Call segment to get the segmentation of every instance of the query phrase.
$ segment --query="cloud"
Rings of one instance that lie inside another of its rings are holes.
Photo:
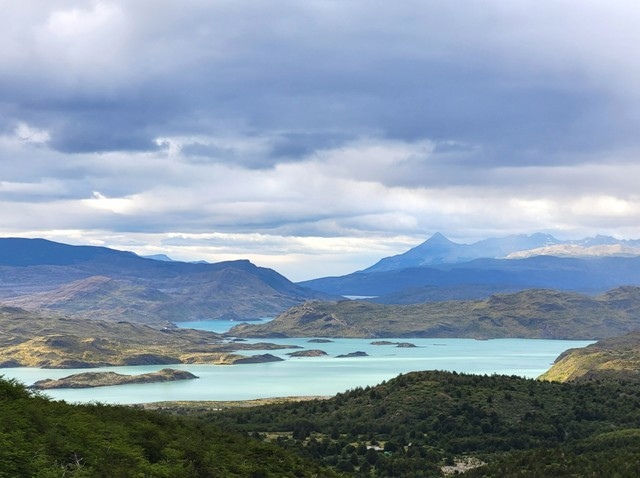
[[[636,61],[640,7],[630,0],[615,3],[558,1],[552,4],[498,0],[409,1],[400,3],[270,0],[207,2],[56,0],[5,5],[0,23],[0,215],[5,233],[58,231],[49,235],[98,241],[101,235],[123,246],[128,235],[146,239],[171,254],[166,238],[181,236],[194,247],[180,245],[180,253],[212,257],[212,242],[196,247],[203,235],[218,234],[243,253],[286,268],[320,256],[337,267],[343,262],[324,248],[334,248],[360,264],[374,253],[397,252],[439,230],[461,241],[538,229],[571,236],[598,232],[640,237],[637,187],[640,115],[640,63]]]
[[[621,139],[632,141],[631,128],[617,128],[616,110],[633,111],[638,99],[638,68],[634,66],[629,45],[635,44],[637,7],[625,3],[615,9],[592,1],[578,9],[570,2],[546,5],[500,2],[406,2],[401,5],[379,5],[373,9],[363,2],[340,3],[256,2],[191,2],[188,8],[169,2],[58,2],[15,8],[4,23],[6,44],[0,62],[10,74],[2,89],[17,118],[55,131],[53,145],[66,152],[151,149],[157,136],[218,135],[226,128],[249,135],[253,132],[276,138],[325,138],[324,148],[337,131],[351,138],[375,134],[397,139],[459,140],[486,144],[491,152],[504,148],[512,157],[520,148],[534,146],[544,154],[585,144],[596,148]],[[293,150],[285,147],[279,154],[291,158]],[[295,154],[303,155],[310,151],[308,146]]]

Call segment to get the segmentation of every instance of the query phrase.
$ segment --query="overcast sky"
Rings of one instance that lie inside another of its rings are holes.
[[[0,1],[0,235],[47,238],[75,244],[104,245],[145,254],[165,253],[177,259],[217,261],[247,257],[260,266],[272,267],[294,280],[348,273],[420,243],[438,231],[461,243],[516,233],[548,232],[565,239],[604,234],[640,239],[640,3],[633,1],[406,0],[400,2],[352,0],[228,0]]]

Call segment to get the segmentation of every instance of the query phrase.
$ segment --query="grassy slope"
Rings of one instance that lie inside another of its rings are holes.
[[[541,376],[541,379],[557,381],[568,381],[598,379],[620,379],[640,381],[640,332],[633,332],[623,336],[605,339],[584,348],[566,350],[555,362],[551,369]]]

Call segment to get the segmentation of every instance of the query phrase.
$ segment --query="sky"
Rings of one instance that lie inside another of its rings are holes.
[[[177,1],[0,0],[0,236],[42,237],[66,243],[100,245],[147,254],[167,254],[174,259],[218,261],[245,258],[297,280],[349,273],[416,246],[438,231],[459,242],[542,231],[566,240],[601,234],[630,239],[640,238],[640,5],[637,1],[406,0],[401,2],[350,0],[193,0]]]

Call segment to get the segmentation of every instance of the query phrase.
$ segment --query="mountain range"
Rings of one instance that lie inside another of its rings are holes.
[[[405,269],[405,268],[466,262],[482,258],[490,258],[497,259],[529,257],[539,255],[569,256],[576,257],[611,256],[640,256],[640,240],[619,240],[609,236],[600,235],[593,237],[577,240],[560,240],[548,234],[538,233],[530,235],[511,235],[500,238],[489,238],[470,244],[462,244],[451,241],[440,233],[436,233],[426,241],[404,253],[382,259],[377,263],[363,270],[365,273]]]
[[[250,319],[275,315],[309,300],[332,300],[344,295],[377,296],[370,301],[391,304],[408,304],[435,301],[483,299],[497,293],[509,293],[538,288],[594,294],[625,285],[640,285],[640,256],[632,255],[640,241],[622,241],[603,236],[574,241],[561,241],[548,234],[537,234],[483,240],[473,244],[456,244],[439,233],[404,254],[383,259],[367,269],[340,277],[320,278],[295,284],[273,270],[257,266],[246,260],[229,261],[212,264],[173,261],[166,257],[143,258],[134,253],[93,246],[74,246],[40,239],[0,238],[0,302],[10,306],[67,316],[139,322],[158,325],[179,321],[214,319]],[[536,255],[552,251],[556,255]]]
[[[403,254],[385,258],[369,268],[339,277],[326,277],[300,282],[299,285],[327,293],[348,296],[376,296],[370,300],[382,303],[417,303],[434,300],[463,300],[483,298],[498,292],[512,292],[533,288],[546,288],[595,294],[621,285],[640,285],[640,240],[621,241],[605,236],[598,236],[577,241],[561,241],[545,234],[510,236],[500,239],[488,239],[472,244],[456,244],[440,234],[436,234],[428,240]]]
[[[159,261],[140,257],[133,253],[92,246],[73,246],[40,239],[4,238],[0,240],[0,303],[32,310],[50,311],[60,315],[160,324],[179,321],[225,318],[230,319],[249,319],[275,315],[290,307],[311,299],[328,298],[326,294],[313,291],[297,285],[271,269],[258,267],[246,260],[233,261],[211,264]]]

